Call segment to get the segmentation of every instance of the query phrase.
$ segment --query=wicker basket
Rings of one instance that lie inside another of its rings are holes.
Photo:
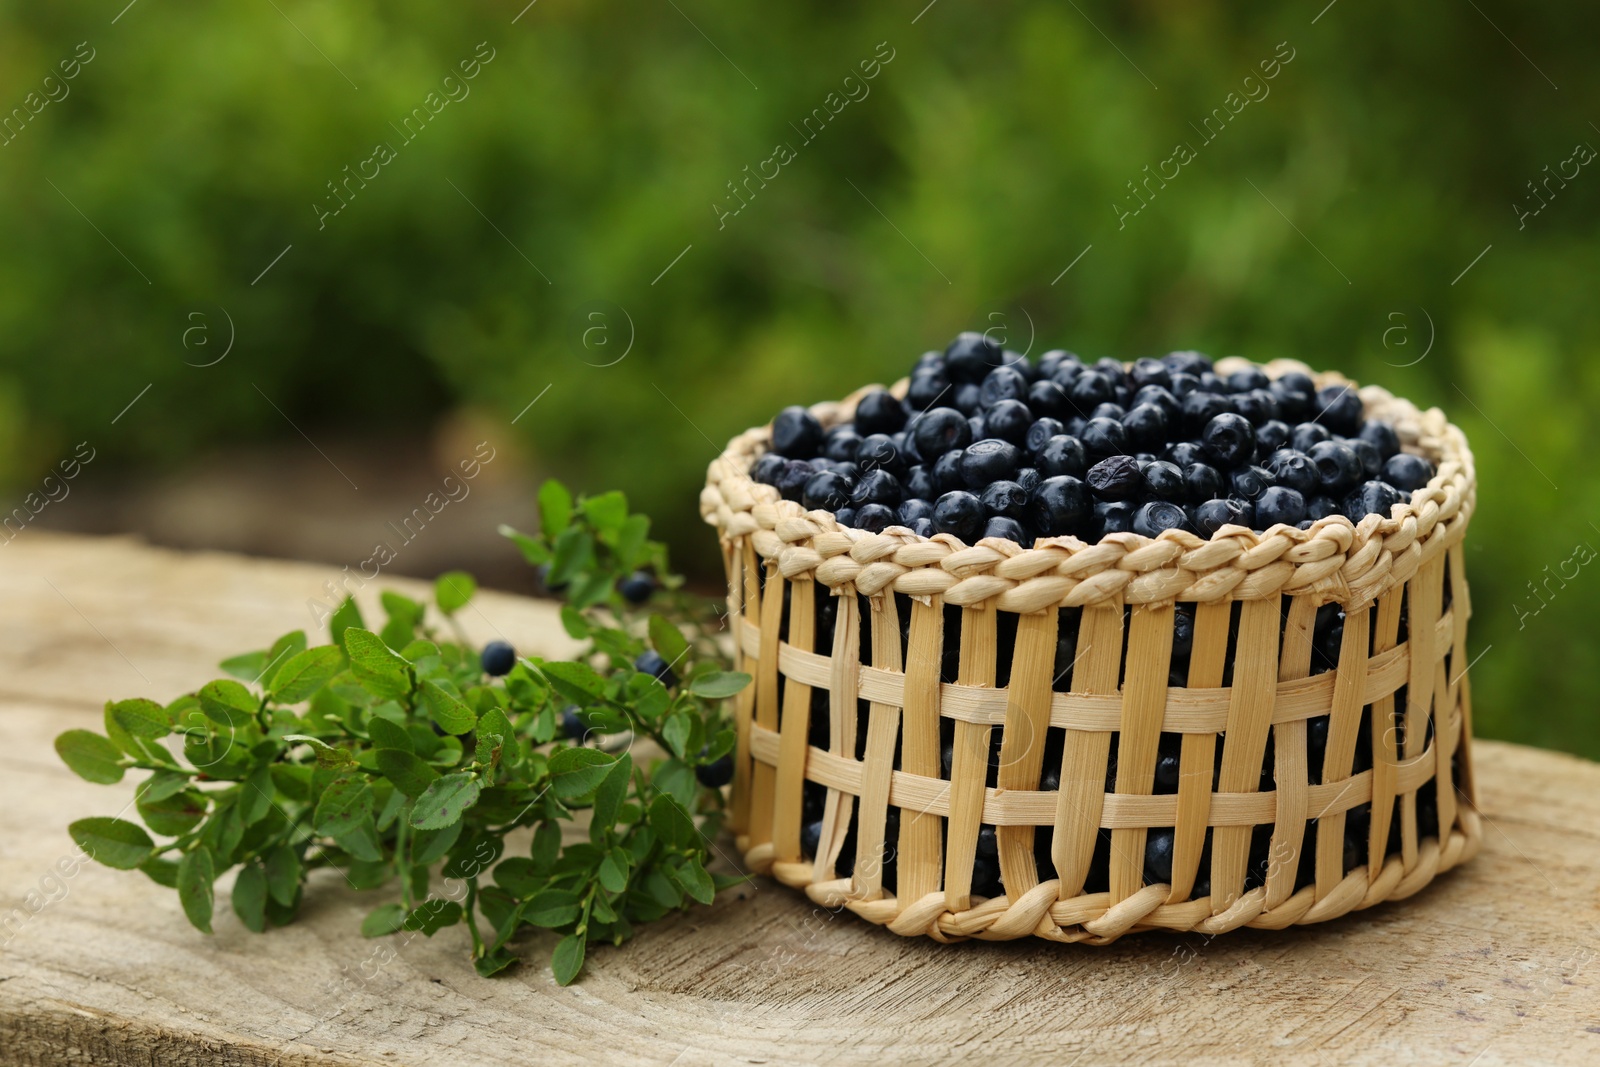
[[[1145,929],[1206,932],[1318,922],[1413,893],[1478,850],[1482,824],[1473,806],[1463,538],[1475,498],[1474,465],[1463,434],[1442,416],[1369,386],[1360,390],[1368,415],[1393,422],[1404,447],[1433,459],[1438,475],[1389,518],[1323,519],[1306,532],[1280,526],[1262,534],[1227,526],[1209,540],[1174,529],[1154,540],[1123,532],[1091,546],[1071,537],[1040,540],[1032,549],[994,538],[969,546],[946,534],[928,540],[896,526],[878,535],[840,527],[829,512],[808,512],[747,475],[768,441],[767,427],[742,433],[711,466],[700,508],[721,535],[738,657],[757,682],[740,696],[732,820],[748,866],[900,933],[941,939],[1042,937],[1099,944]],[[981,841],[994,848],[1000,883],[972,884]],[[850,417],[859,394],[811,408],[826,427]],[[1170,874],[1146,875],[1150,834],[1170,860]],[[1155,790],[1158,759],[1179,768],[1175,793]],[[802,851],[802,829],[820,810],[821,834]],[[1175,624],[1188,651],[1186,672],[1174,656]],[[1273,376],[1306,366],[1280,360],[1265,368]],[[1342,637],[1318,619],[1343,615]],[[1320,374],[1318,387],[1347,380]]]

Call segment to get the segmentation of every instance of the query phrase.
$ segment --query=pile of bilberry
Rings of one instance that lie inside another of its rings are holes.
[[[1278,523],[1303,529],[1333,514],[1358,522],[1369,514],[1387,515],[1433,477],[1434,466],[1422,456],[1404,452],[1391,424],[1365,419],[1363,404],[1352,386],[1331,385],[1318,390],[1310,376],[1293,371],[1272,379],[1256,366],[1219,376],[1208,358],[1192,351],[1136,360],[1130,368],[1109,357],[1088,365],[1070,351],[1048,351],[1035,362],[1001,348],[982,334],[967,331],[940,353],[928,352],[914,365],[904,401],[880,389],[861,398],[853,420],[827,429],[803,406],[787,407],[773,420],[770,449],[754,463],[751,476],[811,510],[830,510],[841,524],[875,533],[899,525],[925,537],[945,532],[970,543],[982,537],[1003,537],[1027,546],[1037,537],[1075,536],[1090,543],[1109,533],[1131,531],[1151,538],[1174,527],[1208,537],[1226,524],[1264,531]]]

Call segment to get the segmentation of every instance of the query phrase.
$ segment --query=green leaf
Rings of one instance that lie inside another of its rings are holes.
[[[275,670],[283,662],[294,655],[305,650],[308,644],[306,634],[301,630],[295,630],[286,633],[278,638],[268,651],[268,669]]]
[[[585,640],[590,637],[594,629],[589,620],[579,609],[569,603],[562,605],[560,612],[561,622],[566,633],[575,640]]]
[[[571,801],[591,795],[599,785],[612,765],[617,761],[617,757],[591,748],[579,747],[575,748],[560,748],[551,755],[549,763],[552,790],[558,798]]]
[[[360,930],[363,938],[374,938],[391,934],[402,928],[406,918],[406,910],[401,903],[389,903],[376,908],[366,916],[361,924]]]
[[[566,698],[580,704],[587,703],[604,696],[606,686],[604,680],[587,664],[575,661],[551,661],[539,663],[539,670],[550,682],[552,686]]]
[[[563,889],[548,889],[538,893],[523,906],[522,917],[524,921],[543,928],[556,928],[576,920],[581,913],[580,898],[576,892]]]
[[[471,574],[463,571],[452,571],[441,575],[436,579],[434,592],[436,604],[444,615],[450,616],[468,603],[477,592],[477,583]]]
[[[651,777],[651,785],[659,792],[670,796],[686,809],[692,805],[698,793],[699,787],[693,769],[678,759],[668,759],[655,768]]]
[[[627,516],[617,534],[613,548],[624,570],[638,569],[645,562],[646,546],[650,524],[648,516],[637,514]]]
[[[267,877],[259,862],[250,862],[243,866],[237,875],[232,892],[231,901],[234,912],[246,928],[258,933],[263,932],[266,924],[265,908],[267,900]]]
[[[632,760],[629,754],[623,753],[617,761],[607,770],[596,791],[591,822],[591,834],[597,841],[615,825],[621,805],[626,795],[632,772]]]
[[[552,820],[544,820],[535,831],[530,848],[531,861],[539,870],[546,870],[554,863],[559,852],[562,836],[559,824]]]
[[[718,671],[703,676],[692,683],[689,688],[696,695],[711,699],[724,699],[735,695],[748,686],[752,680],[751,675],[741,672],[726,672]]]
[[[430,937],[439,930],[453,925],[461,920],[463,913],[461,904],[436,898],[425,901],[405,917],[402,927],[408,930],[419,931]]]
[[[384,859],[384,853],[377,837],[372,819],[370,817],[360,822],[354,829],[334,838],[336,844],[347,852],[356,860],[368,863],[381,863]]]
[[[364,628],[364,621],[360,610],[352,596],[347,596],[329,618],[330,639],[333,644],[342,647],[345,632],[352,627]]]
[[[599,882],[606,891],[619,894],[627,888],[628,874],[628,862],[626,854],[616,850],[611,850],[602,861],[597,872]]]
[[[571,934],[562,938],[554,950],[552,957],[552,971],[558,985],[565,986],[571,983],[579,974],[583,966],[585,953],[585,937],[579,934]]]
[[[691,860],[673,872],[676,881],[684,888],[688,895],[700,903],[708,905],[712,903],[715,891],[711,877],[698,861]]]
[[[439,776],[435,770],[413,753],[394,749],[380,749],[375,755],[377,765],[381,773],[402,793],[408,797],[415,798],[421,796]]]
[[[545,579],[547,587],[558,588],[569,583],[588,570],[594,559],[594,540],[592,535],[580,525],[566,527],[554,540],[551,564]]]
[[[374,714],[368,720],[367,725],[369,736],[375,748],[382,749],[395,749],[408,752],[414,752],[414,745],[410,735],[404,727],[383,716]]]
[[[249,682],[257,682],[268,665],[268,654],[264,649],[231,657],[220,662],[219,668],[236,678]]]
[[[288,734],[283,737],[284,742],[295,744],[305,744],[311,747],[315,753],[320,766],[335,768],[353,766],[356,761],[348,750],[341,748],[334,748],[319,738],[301,734]]]
[[[295,850],[287,845],[278,845],[267,854],[265,860],[265,875],[270,898],[285,907],[292,904],[299,889],[303,868],[301,861]]]
[[[154,842],[139,825],[121,819],[106,817],[91,817],[71,822],[68,833],[83,851],[98,862],[117,869],[128,870],[136,868],[150,857],[154,849]]]
[[[388,646],[398,648],[410,642],[426,614],[424,605],[395,591],[385,590],[380,595],[380,601],[388,616],[386,623],[379,636]]]
[[[680,710],[668,716],[662,727],[662,736],[674,754],[685,759],[692,730],[691,722],[688,714]]]
[[[648,633],[652,647],[666,660],[669,665],[675,667],[688,651],[688,642],[677,626],[660,614],[652,614],[648,621]]]
[[[181,792],[189,787],[192,777],[189,773],[167,770],[158,770],[137,789],[137,799],[146,802],[156,802]]]
[[[437,778],[417,799],[410,820],[412,826],[419,829],[436,830],[458,822],[465,811],[476,803],[480,789],[478,779],[470,772],[457,772]]]
[[[192,925],[204,933],[212,933],[211,923],[214,905],[214,863],[211,851],[204,847],[198,847],[184,855],[179,865],[178,882],[179,898],[185,913]]]
[[[343,651],[337,645],[324,645],[304,651],[287,660],[277,671],[268,687],[269,694],[280,703],[293,704],[306,700],[342,670],[345,662]]]
[[[205,816],[208,804],[205,795],[197,790],[188,790],[153,801],[141,796],[135,804],[140,816],[151,830],[164,836],[177,837],[195,828]]]
[[[483,956],[474,959],[474,968],[480,976],[486,978],[491,977],[518,962],[517,957],[502,949],[498,949]]]
[[[472,730],[478,720],[476,714],[459,698],[445,689],[436,681],[429,679],[422,684],[423,701],[427,707],[431,718],[445,733],[452,735],[462,735]]]
[[[201,709],[206,716],[217,723],[232,727],[242,726],[252,721],[260,706],[259,700],[237,681],[223,679],[208,683],[200,689],[198,693]]]
[[[529,896],[537,892],[546,880],[532,860],[520,857],[511,857],[494,867],[492,876],[496,884],[515,896],[520,898]]]
[[[172,722],[165,708],[151,700],[137,698],[117,702],[108,709],[111,718],[127,733],[137,738],[154,739],[166,736],[172,732]]]
[[[656,797],[650,805],[649,814],[650,826],[670,848],[683,849],[695,844],[698,834],[689,815],[679,803],[670,796],[662,794]]]
[[[123,778],[125,769],[121,766],[122,752],[107,738],[88,730],[74,729],[63,733],[55,739],[55,749],[67,766],[83,779],[98,784],[114,784]]]
[[[463,828],[463,822],[459,820],[438,830],[419,830],[415,833],[411,850],[413,863],[426,865],[432,863],[446,855],[458,840]]]
[[[318,834],[336,838],[354,831],[362,822],[374,814],[375,801],[373,792],[366,779],[357,777],[340,778],[324,791],[315,809],[314,828]]]
[[[584,498],[581,510],[605,542],[613,542],[628,516],[627,500],[622,492],[613,490],[596,496]]]
[[[553,541],[571,522],[573,506],[571,495],[564,485],[558,481],[551,479],[543,483],[538,492],[538,507],[542,534],[548,540]]]
[[[243,826],[250,826],[258,822],[272,810],[275,804],[274,796],[276,791],[269,764],[261,764],[242,783],[237,804]]]
[[[176,889],[178,884],[179,863],[153,856],[139,864],[137,868],[145,873],[158,884],[170,889]]]
[[[344,633],[344,644],[351,663],[352,671],[365,689],[375,695],[384,698],[402,697],[410,691],[409,664],[385,644],[375,633],[356,627],[351,627]]]

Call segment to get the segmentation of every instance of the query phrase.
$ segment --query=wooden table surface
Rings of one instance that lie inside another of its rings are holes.
[[[65,826],[76,817],[114,813],[132,798],[134,777],[110,788],[81,782],[56,759],[51,740],[67,727],[99,728],[105,699],[145,695],[163,702],[214,677],[216,661],[301,626],[315,632],[307,605],[334,568],[154,550],[126,540],[53,537],[28,530],[0,554],[0,1064],[469,1064],[613,1062],[630,1064],[1035,1062],[1057,1064],[1600,1063],[1595,923],[1600,870],[1600,766],[1559,754],[1482,741],[1474,747],[1487,835],[1482,855],[1414,897],[1313,928],[1203,936],[1138,935],[1101,949],[1031,941],[950,945],[900,938],[844,914],[833,916],[770,880],[728,891],[716,904],[653,924],[624,948],[597,950],[578,985],[557,988],[546,963],[550,940],[536,935],[516,943],[528,963],[490,981],[471,971],[463,928],[416,940],[362,940],[357,925],[385,895],[355,893],[333,872],[317,872],[299,922],[261,936],[247,932],[220,902],[215,936],[200,935],[183,920],[175,894],[140,875],[86,863],[58,882],[49,873],[74,851]],[[475,640],[503,634],[520,648],[556,653],[570,647],[549,604],[487,593],[465,621]]]

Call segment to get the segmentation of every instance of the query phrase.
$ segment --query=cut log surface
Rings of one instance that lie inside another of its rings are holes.
[[[68,821],[116,813],[131,799],[138,774],[111,788],[81,782],[58,761],[51,742],[65,728],[100,729],[104,700],[142,695],[164,702],[217,676],[216,661],[296,628],[319,632],[307,604],[337,572],[326,567],[154,550],[129,540],[71,538],[28,531],[0,550],[0,821],[0,1064],[230,1064],[771,1063],[1332,1064],[1599,1063],[1600,766],[1563,755],[1485,741],[1474,745],[1479,802],[1488,822],[1483,854],[1414,896],[1319,926],[1276,932],[1242,930],[1219,937],[1135,935],[1103,948],[1035,942],[944,944],[895,936],[763,879],[724,893],[716,903],[647,926],[627,946],[595,950],[579,983],[558,988],[547,963],[552,938],[533,934],[514,943],[525,962],[497,979],[477,978],[467,959],[467,931],[363,941],[360,919],[393,894],[354,892],[335,871],[316,872],[298,922],[260,936],[246,931],[225,906],[231,878],[219,883],[216,934],[204,937],[185,922],[174,893],[137,874],[74,861]],[[463,619],[474,641],[502,635],[522,650],[561,654],[571,649],[551,604],[486,592]],[[420,582],[381,582],[419,596]],[[360,595],[375,604],[378,583]]]

